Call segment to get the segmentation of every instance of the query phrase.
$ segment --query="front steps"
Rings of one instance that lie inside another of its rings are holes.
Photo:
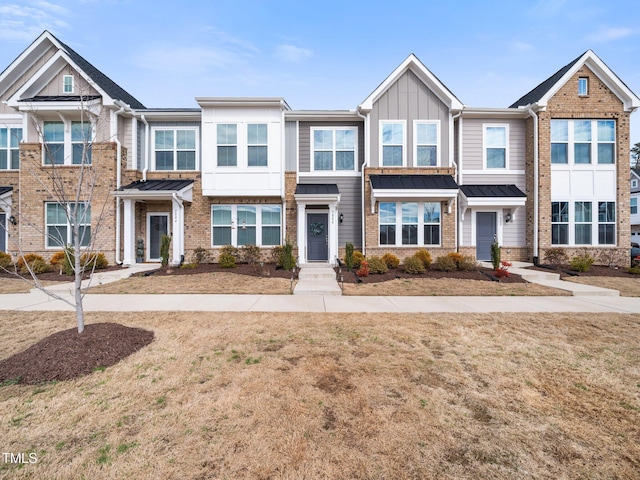
[[[342,291],[336,279],[336,273],[330,265],[324,263],[312,264],[301,265],[298,277],[298,281],[293,292],[294,295],[342,295]]]

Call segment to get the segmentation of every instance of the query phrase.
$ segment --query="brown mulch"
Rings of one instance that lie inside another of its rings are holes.
[[[352,272],[342,269],[341,273],[345,283],[365,283],[363,284],[384,282],[396,279],[437,279],[444,278],[451,279],[472,280],[493,281],[492,276],[493,269],[481,268],[471,271],[457,271],[445,272],[433,269],[429,269],[425,274],[410,274],[405,272],[402,266],[395,269],[390,269],[386,274],[370,274],[365,277],[358,277]],[[518,275],[512,274],[499,280],[502,283],[527,283]],[[334,270],[338,273],[338,267]]]
[[[37,278],[41,281],[58,282],[73,282],[75,276],[62,274],[58,271],[52,271],[44,273],[37,274]],[[0,269],[0,278],[8,278],[12,279],[17,277],[15,273],[11,273]],[[95,273],[117,270],[121,269],[122,267],[114,265],[99,270],[95,270]],[[89,270],[83,274],[83,279],[89,279],[92,272]],[[25,275],[20,275],[25,278],[30,279],[30,275],[28,273]]]
[[[142,329],[127,327],[116,323],[98,323],[86,325],[83,334],[78,334],[77,327],[55,333],[26,349],[0,362],[0,385],[17,383],[24,384],[34,384],[72,379],[115,364],[154,341],[154,332]]]
[[[194,268],[164,267],[148,272],[137,274],[134,276],[163,276],[170,275],[172,276],[222,272],[238,274],[260,277],[269,277],[290,279],[292,275],[292,271],[287,271],[276,267],[273,263],[257,264],[246,264],[240,263],[234,268],[222,268],[219,264],[209,263],[201,263]]]
[[[562,266],[557,269],[550,267],[546,268],[541,266],[539,267],[529,267],[529,269],[547,272],[550,273],[559,273],[561,278],[576,276],[587,277],[612,277],[635,278],[639,276],[628,273],[627,268],[610,267],[599,265],[592,265],[587,272],[573,272],[568,265],[566,266]]]

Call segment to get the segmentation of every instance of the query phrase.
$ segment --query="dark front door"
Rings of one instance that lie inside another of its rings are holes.
[[[168,234],[168,215],[161,214],[157,215],[149,215],[149,247],[148,260],[160,260],[161,258],[160,249],[162,236]]]
[[[6,221],[6,213],[0,213],[0,252],[6,252],[6,240],[7,236],[6,231],[7,226]]]
[[[476,247],[477,245],[476,256],[477,260],[486,261],[491,261],[491,246],[496,236],[496,212],[478,212],[476,215]]]
[[[328,213],[307,213],[307,261],[328,261]]]

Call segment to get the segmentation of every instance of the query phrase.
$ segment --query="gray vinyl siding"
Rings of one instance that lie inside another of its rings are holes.
[[[503,225],[503,245],[509,247],[522,247],[526,246],[526,221],[525,208],[521,207],[516,213],[515,220],[509,223]]]
[[[285,151],[285,172],[291,172],[296,171],[297,151],[297,122],[289,121],[285,123],[285,143],[284,147]]]
[[[344,220],[342,224],[339,224],[338,237],[339,247],[344,247],[347,241],[353,243],[356,248],[361,250],[362,246],[362,218],[361,195],[361,177],[326,177],[318,178],[306,176],[308,177],[300,177],[299,183],[306,184],[316,183],[329,184],[337,184],[340,195],[340,203],[338,209],[338,214],[344,214]]]
[[[462,164],[462,171],[469,170],[484,170],[483,131],[483,125],[508,125],[509,135],[509,147],[508,170],[525,170],[525,150],[526,146],[525,131],[525,122],[521,119],[501,119],[497,118],[485,119],[465,118],[463,122],[462,151],[463,151]],[[503,181],[498,181],[491,180],[480,182],[485,184],[498,183],[506,183]],[[487,170],[489,176],[492,170]]]
[[[488,172],[487,174],[463,174],[463,185],[515,185],[526,193],[525,188],[525,184],[526,178],[524,174],[510,174],[492,175]]]
[[[299,133],[299,172],[307,173],[311,171],[311,139],[310,137],[311,127],[340,127],[349,126],[358,127],[357,138],[357,170],[361,172],[361,167],[364,160],[364,130],[362,122],[299,122]]]
[[[462,246],[468,246],[472,244],[471,239],[472,212],[469,208],[465,214],[465,217],[462,223],[461,236],[461,242]]]
[[[371,146],[370,155],[372,168],[380,166],[379,152],[380,144],[380,120],[406,120],[406,151],[407,167],[414,167],[413,150],[413,120],[440,120],[440,156],[441,166],[448,166],[451,145],[449,145],[450,127],[449,121],[450,113],[448,108],[412,71],[408,70],[374,103],[370,116],[371,121],[370,126],[371,130],[370,141]]]
[[[145,126],[143,122],[139,121],[137,128],[137,149],[136,153],[138,161],[137,162],[138,169],[140,170],[144,169],[144,165],[145,159],[144,154],[145,148]],[[129,160],[129,167],[133,168],[132,160]]]

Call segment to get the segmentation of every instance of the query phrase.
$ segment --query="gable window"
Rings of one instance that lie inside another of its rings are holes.
[[[228,245],[241,246],[246,245],[269,246],[281,245],[281,205],[212,205],[212,247]]]
[[[598,241],[600,245],[615,245],[615,202],[598,202]]]
[[[405,163],[405,139],[404,122],[381,122],[381,148],[382,166],[403,166]]]
[[[0,170],[15,170],[19,169],[19,144],[22,140],[22,128],[0,128]]]
[[[638,187],[638,180],[634,179],[632,180],[631,181],[631,188],[635,188],[634,189]]]
[[[237,124],[217,124],[217,166],[237,166]]]
[[[74,93],[74,77],[71,75],[64,75],[63,78],[63,93],[67,94]]]
[[[93,128],[90,122],[73,121],[67,124],[61,121],[45,121],[43,125],[44,155],[44,165],[79,165],[84,164],[89,166],[92,162],[92,144]]]
[[[568,202],[552,202],[551,207],[551,229],[552,245],[567,245],[569,242],[568,234],[569,230],[569,206]]]
[[[159,171],[176,170],[197,170],[197,129],[171,128],[158,128],[154,130],[154,150],[155,170]]]
[[[312,153],[313,163],[312,167],[314,171],[354,171],[356,167],[355,159],[356,145],[356,127],[346,127],[342,128],[311,128],[312,139]]]
[[[439,202],[380,202],[378,206],[379,228],[379,245],[391,245],[395,246],[410,245],[439,245],[441,236],[441,206]],[[401,235],[395,235],[400,230]]]
[[[74,240],[73,227],[70,222],[70,218],[73,218],[74,209],[77,204],[76,222],[79,226],[80,246],[89,246],[91,238],[91,208],[88,203],[68,204],[63,204],[51,202],[45,203],[46,237],[46,248],[63,248],[68,245],[74,245]]]
[[[551,120],[551,164],[615,164],[615,143],[616,139],[615,120]]]
[[[578,80],[578,95],[581,96],[587,96],[588,94],[588,77],[580,77]]]
[[[592,231],[592,202],[574,202],[574,209],[575,233],[575,245],[590,245],[592,241],[591,235]]]
[[[438,166],[439,149],[438,146],[439,131],[439,124],[436,122],[415,122],[415,150],[416,166]]]
[[[267,124],[248,124],[247,129],[248,157],[248,166],[268,166],[268,133]]]
[[[485,153],[485,162],[486,168],[507,168],[507,150],[508,128],[507,126],[499,126],[485,126],[484,131]]]
[[[637,214],[638,212],[638,197],[631,197],[630,200],[630,213],[633,214]]]

